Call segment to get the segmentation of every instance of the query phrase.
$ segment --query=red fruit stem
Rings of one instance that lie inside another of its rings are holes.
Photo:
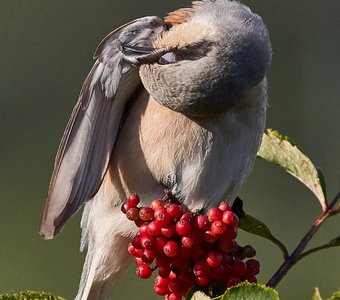
[[[335,197],[331,203],[326,209],[314,222],[310,229],[303,238],[299,244],[293,252],[283,263],[278,270],[267,283],[267,286],[275,288],[287,273],[296,263],[300,258],[304,250],[314,235],[320,227],[325,220],[330,216],[335,214],[338,209],[336,207],[340,198],[340,192]]]

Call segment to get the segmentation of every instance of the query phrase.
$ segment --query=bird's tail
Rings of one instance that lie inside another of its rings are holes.
[[[114,217],[118,212],[105,213],[95,199],[85,205],[82,221],[82,243],[81,248],[87,247],[87,252],[80,283],[78,293],[75,300],[100,300],[107,299],[110,295],[116,282],[131,261],[131,257],[127,250],[130,239],[113,230],[122,224],[117,224],[117,218]]]

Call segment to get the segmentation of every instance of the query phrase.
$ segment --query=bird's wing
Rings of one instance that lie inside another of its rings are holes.
[[[146,55],[150,52],[152,41],[159,36],[165,27],[163,20],[157,17],[145,17],[134,21],[123,26],[112,32],[101,42],[96,51],[94,57],[96,61],[84,83],[77,103],[68,122],[58,150],[47,197],[41,218],[39,232],[46,239],[52,238],[57,234],[69,217],[73,215],[85,201],[93,197],[100,185],[107,168],[111,153],[114,146],[125,105],[134,92],[141,83],[138,72],[138,68],[134,66],[138,58]]]

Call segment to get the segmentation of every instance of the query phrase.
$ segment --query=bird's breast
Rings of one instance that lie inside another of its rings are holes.
[[[112,177],[114,183],[121,192],[127,194],[134,192],[139,193],[146,200],[152,201],[154,197],[161,197],[164,188],[169,188],[192,209],[200,209],[205,206],[209,206],[222,200],[233,201],[237,194],[242,183],[253,165],[264,127],[266,98],[265,83],[256,87],[240,107],[208,118],[188,117],[180,113],[175,112],[159,104],[142,88],[136,95],[128,110],[115,147],[111,163]]]

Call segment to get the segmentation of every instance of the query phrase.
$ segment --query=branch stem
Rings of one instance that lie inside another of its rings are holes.
[[[293,252],[283,263],[278,270],[267,283],[267,287],[268,286],[275,288],[278,284],[287,273],[297,262],[303,255],[302,253],[314,235],[320,227],[325,220],[330,216],[338,213],[339,208],[337,206],[340,199],[340,191],[328,206],[324,212],[316,219],[310,229],[303,238],[297,247]]]
[[[303,238],[297,247],[294,251],[283,263],[278,270],[267,283],[266,285],[273,288],[277,286],[277,285],[287,273],[290,269],[298,261],[300,256],[305,248],[321,225],[326,219],[329,215],[329,214],[328,210],[327,210],[318,217],[315,221],[310,229],[307,233]]]

